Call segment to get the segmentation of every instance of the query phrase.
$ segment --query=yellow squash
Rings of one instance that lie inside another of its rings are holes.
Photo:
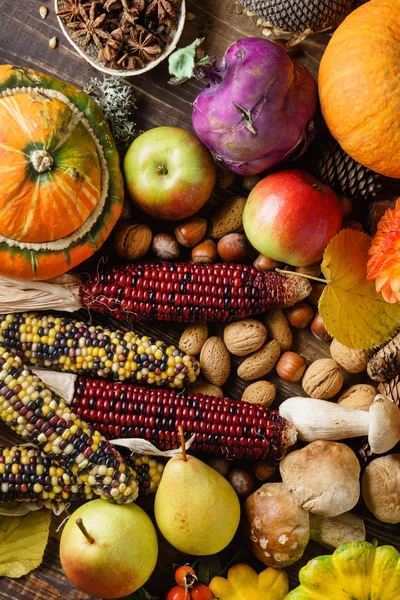
[[[263,571],[258,575],[251,567],[245,564],[237,564],[229,569],[227,579],[220,577],[213,578],[209,586],[215,598],[222,600],[283,600],[288,592],[288,577],[286,572],[269,567]]]

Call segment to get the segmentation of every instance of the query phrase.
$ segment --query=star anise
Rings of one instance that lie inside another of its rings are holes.
[[[57,16],[62,17],[60,18],[65,19],[70,23],[80,21],[81,17],[79,7],[81,3],[80,0],[66,0],[64,3],[64,7],[59,11],[57,12]]]
[[[76,30],[71,35],[71,39],[75,40],[81,37],[86,36],[81,48],[86,51],[90,42],[93,41],[101,51],[103,47],[101,40],[107,40],[111,38],[111,34],[107,32],[103,29],[104,22],[106,18],[106,14],[104,13],[96,17],[96,2],[92,2],[89,11],[86,11],[80,3],[79,9],[82,20],[81,22],[67,24],[68,28]]]
[[[169,0],[151,0],[146,10],[146,16],[149,17],[155,16],[157,20],[160,24],[164,24],[173,29],[176,27],[176,12],[172,2]]]
[[[121,0],[106,0],[103,2],[103,6],[106,11],[117,10],[118,10],[122,8]]]
[[[128,70],[135,70],[144,68],[145,64],[142,59],[138,56],[133,56],[129,53],[125,53],[117,62],[120,68]]]
[[[126,32],[131,26],[136,24],[140,14],[144,8],[145,4],[145,0],[132,0],[130,4],[129,4],[128,0],[121,0],[123,10],[120,17],[120,27]]]
[[[122,46],[122,40],[117,38],[117,36],[114,37],[112,32],[110,38],[106,39],[104,46],[99,50],[98,57],[99,62],[105,62],[105,61],[109,62],[116,58]]]
[[[129,37],[126,44],[129,54],[139,57],[142,61],[149,62],[155,60],[162,50],[160,42],[156,36],[140,25],[130,29]]]

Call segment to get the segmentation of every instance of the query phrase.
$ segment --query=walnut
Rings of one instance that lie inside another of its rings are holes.
[[[364,350],[356,350],[346,347],[335,339],[334,338],[329,349],[332,357],[343,369],[349,373],[359,373],[366,370],[370,353]]]
[[[306,371],[303,378],[302,383],[303,388],[306,393],[313,398],[324,399],[329,399],[334,397],[339,392],[342,387],[344,380],[343,374],[338,364],[332,359],[319,359],[310,365],[310,366]]]

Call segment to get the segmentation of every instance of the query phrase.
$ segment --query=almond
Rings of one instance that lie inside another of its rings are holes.
[[[219,337],[213,336],[206,341],[202,348],[200,356],[200,367],[203,375],[209,382],[217,386],[223,385],[229,377],[231,365],[229,353],[223,341]]]
[[[224,330],[224,341],[228,349],[233,355],[240,356],[245,356],[259,349],[264,343],[267,337],[267,331],[263,324],[256,320],[252,319],[248,319],[233,323],[226,326]]]
[[[245,359],[243,363],[239,367],[237,373],[239,377],[245,380],[252,380],[260,378],[269,373],[274,367],[279,357],[281,349],[279,344],[275,339],[266,344],[256,352]]]
[[[225,235],[242,230],[242,217],[247,198],[239,197],[232,197],[216,211],[211,221],[208,233],[210,237],[219,239]]]
[[[292,345],[292,332],[290,328],[289,323],[282,309],[270,310],[266,315],[265,321],[270,338],[275,339],[279,344],[282,351],[288,351]]]
[[[179,348],[183,351],[191,355],[195,356],[199,354],[202,348],[208,337],[208,327],[206,323],[195,323],[188,326],[184,331],[181,336],[179,343]]]
[[[205,380],[201,380],[188,387],[188,393],[200,393],[209,396],[219,398],[224,398],[225,396],[222,390],[219,386],[214,385]]]
[[[265,407],[269,407],[273,402],[276,396],[276,390],[275,386],[271,383],[266,381],[259,381],[251,384],[246,388],[242,396],[241,400],[245,402],[251,403],[255,403],[261,405]]]

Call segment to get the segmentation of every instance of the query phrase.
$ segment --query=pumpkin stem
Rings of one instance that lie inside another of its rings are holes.
[[[50,153],[45,150],[35,150],[30,157],[30,161],[35,171],[40,174],[49,171],[52,167],[54,162],[53,158]]]

